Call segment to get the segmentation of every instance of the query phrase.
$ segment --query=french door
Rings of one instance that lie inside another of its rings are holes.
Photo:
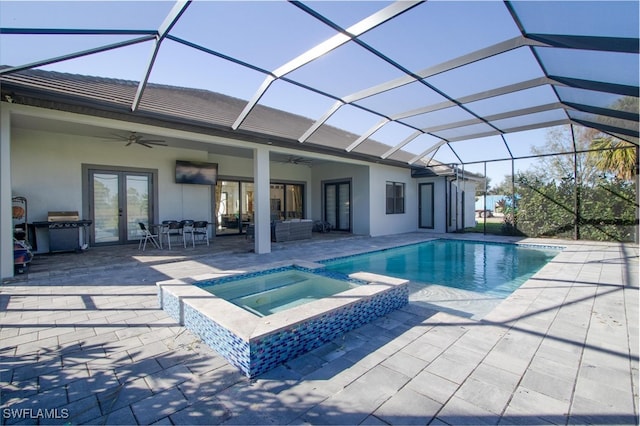
[[[148,225],[153,222],[153,188],[154,176],[153,172],[114,170],[88,169],[88,178],[89,186],[88,190],[89,210],[90,217],[93,223],[90,240],[94,245],[125,244],[129,242],[138,241],[140,236],[138,223],[142,222]]]
[[[346,182],[333,182],[324,184],[324,220],[332,225],[333,229],[337,230],[351,232],[351,213],[350,209],[351,199],[351,182]]]

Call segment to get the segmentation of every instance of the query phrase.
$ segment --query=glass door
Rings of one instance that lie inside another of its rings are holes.
[[[434,229],[434,183],[421,183],[419,186],[419,227],[421,228]]]
[[[270,208],[271,220],[279,220],[300,219],[304,219],[304,201],[303,197],[304,191],[304,184],[289,184],[275,183],[270,185]]]
[[[303,198],[304,190],[304,186],[300,184],[286,184],[285,187],[285,205],[286,215],[289,220],[289,218],[304,219],[304,202]]]
[[[350,191],[351,186],[350,182],[337,182],[335,183],[325,183],[324,192],[324,211],[325,221],[331,224],[333,229],[337,230],[351,232]]]
[[[237,181],[227,181],[219,180],[216,186],[215,197],[216,235],[225,235],[245,233],[249,225],[254,223],[254,205],[255,187],[253,182]],[[304,186],[300,184],[276,184],[270,184],[270,208],[271,220],[281,220],[304,217],[302,195],[304,191]]]
[[[218,180],[216,187],[216,235],[233,234],[238,234],[240,231],[240,182],[234,181],[222,181]]]
[[[107,171],[103,170],[89,170],[90,194],[90,214],[93,222],[91,240],[95,245],[122,244],[139,240],[139,221],[149,225],[152,221],[152,213],[150,199],[152,180],[152,174],[144,172]]]
[[[246,232],[248,225],[254,223],[254,184],[249,182],[241,182],[241,231]]]
[[[218,180],[215,191],[215,199],[216,235],[222,235],[237,234],[245,232],[249,224],[253,223],[254,211],[254,185],[252,182],[228,181]]]

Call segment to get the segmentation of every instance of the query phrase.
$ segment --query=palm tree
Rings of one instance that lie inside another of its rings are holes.
[[[591,143],[591,149],[596,150],[589,153],[594,158],[596,167],[604,173],[613,173],[618,179],[630,181],[637,175],[638,171],[637,147],[630,143],[617,139],[609,137],[602,137],[594,139]]]
[[[622,180],[631,181],[638,173],[638,146],[610,136],[601,135],[592,139],[590,148],[603,151],[590,152],[590,156],[594,159],[596,168],[607,174],[612,174],[617,178]],[[616,100],[609,108],[610,109],[638,115],[640,105],[637,97],[627,96],[623,96]],[[616,126],[625,127],[625,120],[609,117],[601,117],[599,121],[605,124]]]

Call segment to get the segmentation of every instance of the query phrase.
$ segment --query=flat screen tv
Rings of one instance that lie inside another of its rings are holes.
[[[195,161],[176,160],[176,168],[175,179],[176,183],[185,184],[216,185],[217,180],[218,164],[216,163],[201,162]]]

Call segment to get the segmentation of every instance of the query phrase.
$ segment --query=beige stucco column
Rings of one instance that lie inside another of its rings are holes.
[[[256,254],[271,253],[271,247],[270,207],[270,187],[269,152],[268,148],[262,146],[255,149],[253,153],[254,175],[254,213],[255,233],[254,250]]]
[[[10,140],[11,131],[10,112],[8,107],[4,103],[0,102],[0,278],[12,278],[14,274],[13,261],[13,239],[12,206],[11,171]]]

